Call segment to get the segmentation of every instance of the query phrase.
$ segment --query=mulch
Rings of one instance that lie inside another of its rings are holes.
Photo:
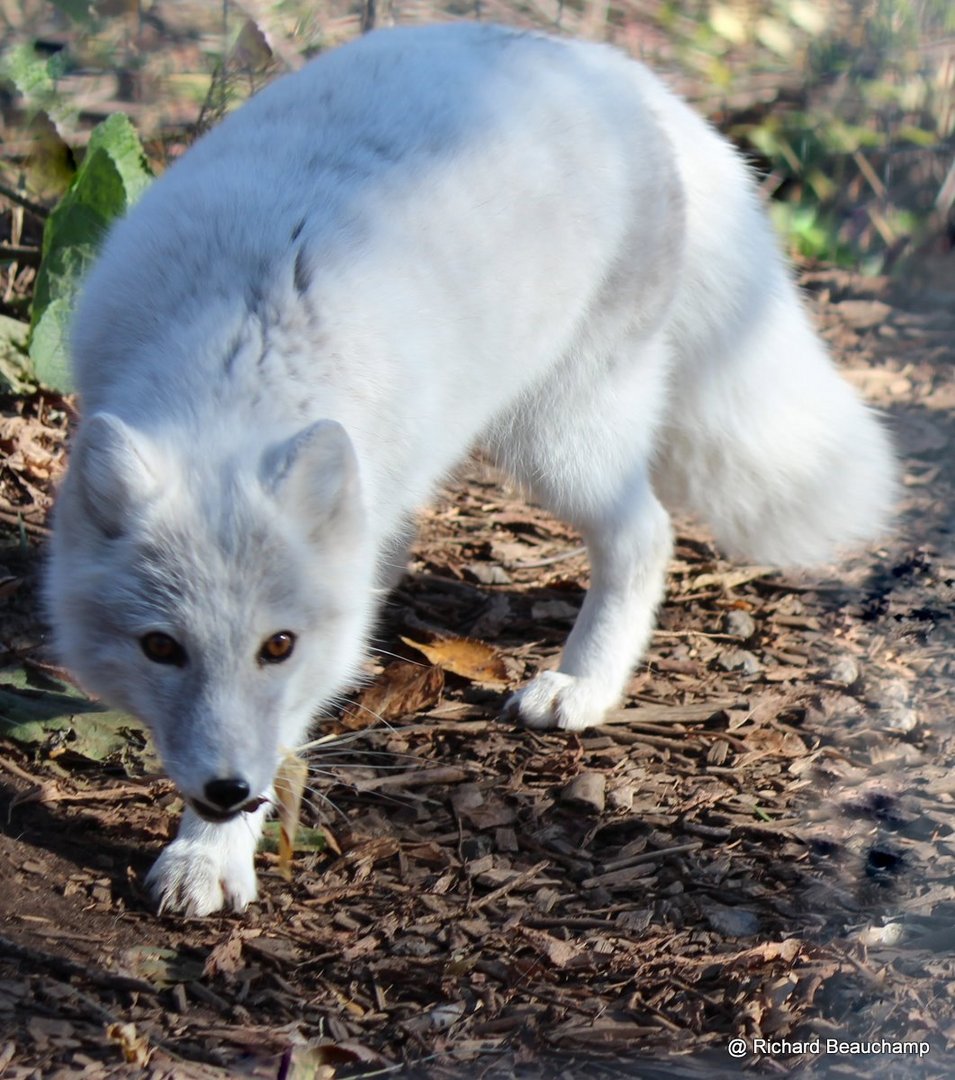
[[[803,279],[847,374],[887,413],[906,461],[901,523],[881,547],[809,576],[725,563],[698,526],[682,522],[658,632],[621,705],[601,728],[577,734],[519,731],[496,718],[506,687],[555,660],[586,588],[586,563],[571,532],[500,485],[481,462],[472,462],[423,516],[411,571],[389,601],[368,669],[373,681],[319,726],[303,820],[305,843],[286,882],[273,852],[259,854],[262,899],[245,914],[191,920],[153,915],[141,884],[152,859],[174,830],[178,800],[168,781],[147,774],[137,750],[105,764],[71,754],[61,735],[42,746],[0,745],[0,1077],[283,1077],[416,1076],[703,1077],[758,1072],[877,1077],[950,1076],[955,1065],[955,841],[952,829],[953,527],[955,315],[929,289],[902,293],[885,282],[817,269]],[[49,679],[36,603],[37,549],[69,414],[69,403],[36,396],[7,401],[1,418],[3,507],[35,528],[11,535],[0,584],[6,603],[0,631],[8,662],[30,660]],[[827,1053],[802,1046],[815,1040],[858,1043]],[[726,1051],[732,1037],[747,1039],[747,1054],[736,1061]],[[754,1039],[785,1041],[775,1052],[754,1052]],[[880,1041],[916,1044],[894,1053]]]
[[[507,689],[556,659],[588,585],[579,539],[472,461],[423,515],[412,567],[386,606],[364,688],[318,725],[298,851],[288,881],[273,849],[257,856],[262,898],[247,913],[192,920],[154,915],[142,884],[148,867],[174,832],[181,804],[134,729],[122,754],[94,761],[62,730],[28,745],[0,739],[0,1078],[267,1078],[409,1077],[715,1077],[741,1074],[903,1078],[955,1075],[955,862],[952,692],[955,679],[955,255],[940,250],[909,266],[904,284],[815,267],[801,278],[844,373],[886,414],[905,462],[900,521],[882,545],[809,575],[726,563],[697,524],[682,521],[658,630],[621,706],[602,727],[578,734],[520,731],[497,719]],[[63,674],[49,667],[37,588],[54,482],[63,466],[72,401],[42,392],[0,400],[0,658],[8,669],[25,664],[37,688],[56,688]],[[1,308],[20,313],[36,270],[29,258],[3,272]],[[37,249],[38,221],[2,203],[1,237]],[[183,33],[178,48],[197,54],[199,42]],[[746,1040],[742,1057],[729,1055],[732,1038]]]

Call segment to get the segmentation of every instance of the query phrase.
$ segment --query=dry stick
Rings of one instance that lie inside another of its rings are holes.
[[[749,703],[744,699],[723,699],[710,702],[671,706],[663,705],[656,706],[650,705],[633,708],[623,708],[611,710],[602,720],[598,727],[620,724],[667,723],[690,723],[706,721],[720,712],[738,708],[745,708]]]
[[[494,902],[513,890],[521,886],[533,878],[544,869],[550,865],[550,860],[543,860],[528,870],[520,874],[510,881],[505,883],[483,897],[471,903],[468,908],[473,911],[478,910],[489,904]]]
[[[361,791],[371,791],[383,788],[411,788],[436,784],[445,784],[462,782],[471,779],[475,771],[454,766],[421,768],[398,774],[355,783],[355,789]]]
[[[529,569],[547,566],[574,558],[580,555],[586,554],[586,546],[579,546],[568,551],[548,557],[534,560],[524,561],[516,561],[508,564],[511,569]]]
[[[26,196],[2,183],[0,183],[0,194],[16,204],[21,206],[42,219],[49,215],[49,209],[42,205],[31,200]]]
[[[45,538],[49,537],[51,530],[46,526],[35,524],[24,519],[20,513],[15,513],[0,509],[0,521],[18,528],[22,527],[26,532],[38,537]]]
[[[701,840],[641,853],[633,856],[604,863],[601,868],[602,874],[628,868],[645,863],[659,860],[672,855],[681,854],[699,849],[703,846]]]
[[[0,259],[7,259],[16,260],[25,264],[32,265],[39,265],[41,254],[39,247],[29,246],[15,245],[0,243]]]

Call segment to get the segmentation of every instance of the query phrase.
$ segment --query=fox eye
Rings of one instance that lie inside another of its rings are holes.
[[[281,631],[267,638],[262,644],[258,656],[260,662],[272,664],[282,662],[288,659],[294,650],[295,640],[295,635],[288,631]]]
[[[150,632],[140,639],[141,648],[148,659],[156,663],[170,665],[183,666],[187,659],[185,651],[177,641],[167,634],[160,632]]]

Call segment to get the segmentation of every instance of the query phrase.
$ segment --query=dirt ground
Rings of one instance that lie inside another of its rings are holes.
[[[694,1077],[793,1072],[805,1076],[949,1077],[955,1073],[955,832],[951,697],[955,676],[955,452],[955,276],[950,253],[901,286],[824,269],[806,273],[803,283],[848,377],[885,411],[904,459],[903,503],[897,529],[878,547],[810,577],[725,563],[696,525],[682,524],[659,629],[622,706],[604,727],[576,735],[519,731],[496,719],[505,687],[555,659],[586,588],[586,564],[565,528],[502,488],[475,462],[423,518],[412,569],[389,603],[371,666],[378,679],[316,733],[342,735],[313,752],[305,824],[313,826],[286,882],[271,852],[258,856],[262,899],[245,914],[194,920],[154,915],[141,884],[149,865],[174,830],[179,804],[168,781],[144,773],[144,748],[133,730],[122,753],[97,762],[70,747],[89,717],[46,739],[0,743],[0,1077],[153,1077]],[[0,435],[7,457],[2,506],[12,522],[17,498],[32,509],[2,555],[0,638],[9,665],[25,662],[35,690],[4,689],[20,701],[60,686],[44,661],[35,587],[51,472],[55,474],[67,409],[55,399],[7,400]],[[746,1040],[740,1058],[730,1056],[731,1039]]]

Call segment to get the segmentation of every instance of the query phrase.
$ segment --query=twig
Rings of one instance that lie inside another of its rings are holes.
[[[18,528],[22,527],[27,533],[42,538],[46,538],[51,535],[51,531],[48,527],[30,522],[23,518],[22,514],[8,511],[0,509],[0,523],[4,523]]]
[[[601,873],[604,874],[659,860],[674,855],[681,854],[699,849],[703,846],[702,841],[695,841],[687,843],[640,853],[633,856],[604,863],[601,868]]]
[[[28,246],[4,244],[0,244],[0,259],[6,259],[15,260],[24,264],[35,265],[39,264],[41,257],[41,253],[39,248],[34,246]]]
[[[747,707],[748,703],[745,699],[725,699],[693,704],[668,706],[664,705],[652,705],[611,710],[602,720],[600,726],[621,724],[670,723],[697,723],[704,722],[720,712],[736,708]]]
[[[32,201],[26,196],[5,184],[0,183],[0,194],[9,200],[21,206],[42,219],[46,218],[49,214],[49,210],[40,204]]]
[[[580,555],[586,554],[586,547],[582,545],[564,552],[548,557],[532,560],[512,562],[508,564],[511,569],[529,569],[547,566],[574,558]]]
[[[358,781],[353,785],[357,791],[371,791],[383,788],[400,788],[405,789],[436,784],[458,783],[471,779],[475,771],[454,766],[447,767],[419,768],[391,776],[387,776],[365,781]]]
[[[494,902],[515,889],[525,884],[550,865],[550,860],[545,860],[536,864],[528,870],[520,874],[469,905],[471,910],[478,910]]]

